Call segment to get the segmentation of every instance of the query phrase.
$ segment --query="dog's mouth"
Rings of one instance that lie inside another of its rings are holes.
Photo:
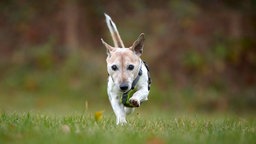
[[[129,89],[127,90],[120,90],[120,92],[125,93],[126,93],[130,90]]]

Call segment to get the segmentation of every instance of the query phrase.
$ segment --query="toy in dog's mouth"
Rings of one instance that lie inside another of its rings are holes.
[[[129,90],[129,91],[122,94],[121,101],[125,107],[131,107],[129,108],[135,107],[139,107],[140,104],[134,101],[135,102],[131,102],[130,99],[136,91],[136,89],[131,89],[133,90]]]

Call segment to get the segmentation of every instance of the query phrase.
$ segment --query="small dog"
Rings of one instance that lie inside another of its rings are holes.
[[[116,124],[123,124],[127,123],[126,119],[126,115],[134,111],[134,108],[140,106],[142,102],[147,101],[149,93],[151,81],[147,64],[142,61],[140,57],[143,51],[144,42],[145,38],[143,33],[141,33],[137,40],[133,44],[132,46],[127,48],[125,47],[114,22],[112,20],[107,14],[105,14],[106,22],[114,43],[114,48],[108,44],[102,39],[101,40],[105,46],[107,50],[107,56],[106,60],[107,64],[107,70],[109,75],[108,80],[108,86],[107,91],[109,98],[111,104],[113,109],[116,116]]]

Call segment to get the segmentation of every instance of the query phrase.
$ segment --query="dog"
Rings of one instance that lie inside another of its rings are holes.
[[[102,38],[101,40],[107,51],[107,56],[106,60],[107,64],[108,78],[107,93],[113,110],[116,116],[116,125],[123,125],[127,123],[126,119],[126,115],[132,113],[136,107],[140,107],[141,103],[148,100],[149,91],[150,91],[151,80],[148,67],[147,65],[140,57],[143,51],[144,43],[145,38],[144,33],[141,33],[138,38],[133,44],[133,45],[129,47],[125,47],[123,42],[120,36],[116,26],[109,15],[105,14],[106,22],[114,43],[114,47],[109,45]]]

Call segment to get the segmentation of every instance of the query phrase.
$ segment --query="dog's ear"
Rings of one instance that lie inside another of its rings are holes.
[[[108,44],[102,39],[101,40],[102,42],[105,46],[107,50],[107,55],[110,56],[110,52],[115,48],[113,47]]]
[[[135,41],[130,49],[135,52],[136,55],[141,56],[141,55],[143,51],[145,36],[144,38],[144,33],[141,33],[137,40]]]

